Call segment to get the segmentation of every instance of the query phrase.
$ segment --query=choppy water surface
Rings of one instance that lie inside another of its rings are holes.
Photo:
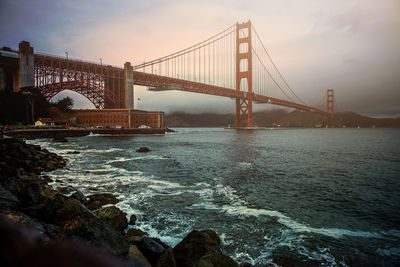
[[[48,139],[31,141],[61,155],[69,160],[66,168],[50,173],[57,185],[68,183],[80,188],[84,193],[109,192],[116,194],[122,201],[117,205],[129,215],[133,213],[138,216],[138,227],[174,246],[192,229],[214,229],[222,238],[225,252],[239,261],[260,264],[270,263],[275,257],[292,257],[304,262],[332,266],[341,266],[347,263],[374,263],[396,265],[400,260],[400,130],[394,129],[281,129],[250,131],[238,131],[218,129],[178,129],[176,133],[164,135],[124,137],[96,136],[73,138],[67,143],[55,143]],[[135,153],[136,148],[147,146],[153,150],[149,153]],[[80,154],[67,154],[72,151],[80,151]]]

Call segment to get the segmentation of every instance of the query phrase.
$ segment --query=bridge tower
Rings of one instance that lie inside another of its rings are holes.
[[[252,116],[252,59],[251,28],[252,28],[250,19],[249,21],[241,24],[237,23],[236,26],[236,90],[241,92],[241,84],[247,84],[247,93],[245,94],[247,98],[244,99],[236,98],[236,112],[235,127],[254,127]],[[246,82],[242,82],[243,79]]]
[[[327,124],[326,124],[328,128],[333,128],[335,127],[334,110],[334,90],[332,89],[327,89],[327,114],[328,112],[327,120]]]

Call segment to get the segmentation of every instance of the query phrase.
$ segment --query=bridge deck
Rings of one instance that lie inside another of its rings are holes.
[[[237,91],[232,89],[196,82],[156,75],[142,72],[134,71],[134,84],[139,85],[153,87],[148,90],[153,91],[160,91],[175,90],[220,96],[224,97],[245,99],[249,96],[247,92],[241,91]],[[265,103],[283,106],[302,110],[327,114],[327,112],[316,108],[292,102],[252,93],[253,101],[260,103]]]

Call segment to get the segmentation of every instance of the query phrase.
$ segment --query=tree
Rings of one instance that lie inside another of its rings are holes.
[[[54,104],[59,110],[64,112],[69,111],[72,109],[73,105],[73,99],[67,96],[67,97],[64,98],[58,101]]]

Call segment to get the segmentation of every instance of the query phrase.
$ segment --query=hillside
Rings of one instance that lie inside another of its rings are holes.
[[[296,110],[289,112],[282,110],[267,110],[253,113],[254,122],[258,126],[270,127],[275,122],[283,127],[325,127],[326,123],[326,117],[321,114]],[[222,127],[233,124],[235,119],[235,114],[217,114],[213,113],[191,114],[180,112],[171,113],[166,115],[166,122],[169,127]],[[353,112],[337,113],[335,119],[336,127],[400,127],[400,118],[393,119],[389,118],[382,118],[380,119],[363,116]]]

